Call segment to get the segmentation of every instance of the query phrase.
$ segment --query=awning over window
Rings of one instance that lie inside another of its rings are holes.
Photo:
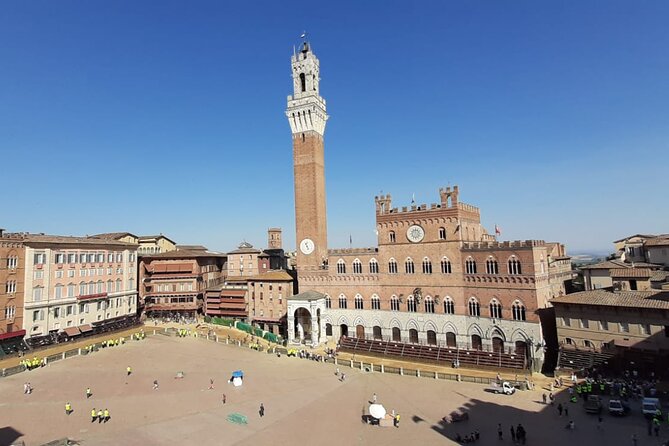
[[[64,329],[64,331],[67,335],[71,337],[74,336],[81,334],[80,329],[77,327],[68,327]]]
[[[17,330],[19,331],[15,331],[6,333],[0,333],[0,340],[8,339],[23,336],[26,334],[26,330]]]
[[[78,327],[77,327],[81,332],[82,333],[88,332],[92,331],[92,328],[90,324],[84,324],[86,325],[82,325]]]

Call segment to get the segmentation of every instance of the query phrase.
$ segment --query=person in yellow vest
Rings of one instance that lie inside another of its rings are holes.
[[[103,419],[104,419],[104,415],[102,410],[100,408],[97,413],[98,423],[102,423]]]
[[[394,426],[397,428],[399,428],[400,419],[400,415],[396,413],[394,421]]]
[[[105,423],[110,420],[110,415],[108,409],[105,409],[103,414],[104,416],[104,421]]]
[[[126,370],[127,372],[127,376],[130,376],[132,372],[132,370],[130,366],[128,366]]]
[[[97,413],[95,408],[94,407],[91,411],[91,421],[92,423],[96,421],[97,417]]]
[[[70,415],[73,412],[71,404],[68,401],[65,405],[65,411],[66,415]]]

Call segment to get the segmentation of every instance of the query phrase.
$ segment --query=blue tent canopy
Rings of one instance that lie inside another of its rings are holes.
[[[232,372],[232,377],[239,377],[243,378],[243,371],[239,370]]]

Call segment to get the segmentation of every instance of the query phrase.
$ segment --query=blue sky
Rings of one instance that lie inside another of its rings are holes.
[[[570,252],[611,249],[611,241],[636,232],[669,232],[665,173],[669,142],[669,3],[664,1],[535,1],[307,2],[131,1],[32,1],[4,3],[0,23],[0,151],[3,191],[0,226],[9,230],[69,234],[127,231],[142,234],[163,232],[180,243],[203,243],[212,249],[231,250],[243,239],[264,247],[267,226],[283,227],[286,249],[294,249],[294,226],[291,135],[284,112],[291,89],[290,54],[305,29],[321,64],[321,94],[326,98],[330,117],[326,131],[326,179],[330,247],[348,247],[350,234],[356,246],[374,246],[374,195],[391,192],[396,206],[409,205],[413,193],[418,203],[437,202],[439,186],[459,184],[463,201],[479,206],[489,232],[497,222],[505,239],[541,239],[565,242]]]

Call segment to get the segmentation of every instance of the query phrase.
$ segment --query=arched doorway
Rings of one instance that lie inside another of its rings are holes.
[[[455,333],[451,332],[447,332],[446,335],[446,343],[447,347],[456,347],[456,337]]]
[[[473,334],[471,337],[471,342],[473,351],[474,350],[482,350],[482,340],[481,336],[477,334]]]
[[[417,330],[412,328],[412,329],[409,330],[409,342],[417,344],[419,341],[418,335],[418,331]]]
[[[311,315],[309,311],[305,308],[298,308],[294,314],[294,335],[295,339],[301,342],[312,341],[311,324]]]
[[[432,330],[428,330],[427,333],[427,344],[430,345],[437,345],[437,339],[436,332]]]
[[[326,336],[332,336],[332,325],[330,323],[326,323]]]
[[[382,330],[380,326],[374,326],[373,329],[373,338],[376,340],[381,340],[382,338]]]
[[[344,337],[348,337],[348,326],[345,324],[341,324],[340,327],[340,336]]]
[[[360,339],[364,339],[365,337],[365,329],[363,325],[357,325],[356,328],[356,337]]]
[[[515,351],[516,355],[522,356],[524,357],[528,357],[529,351],[527,343],[524,341],[516,341],[515,344]]]
[[[492,337],[492,344],[493,352],[498,353],[503,353],[504,351],[504,340],[497,336]]]
[[[392,340],[396,342],[401,342],[401,332],[400,328],[396,327],[393,327],[392,330]]]

